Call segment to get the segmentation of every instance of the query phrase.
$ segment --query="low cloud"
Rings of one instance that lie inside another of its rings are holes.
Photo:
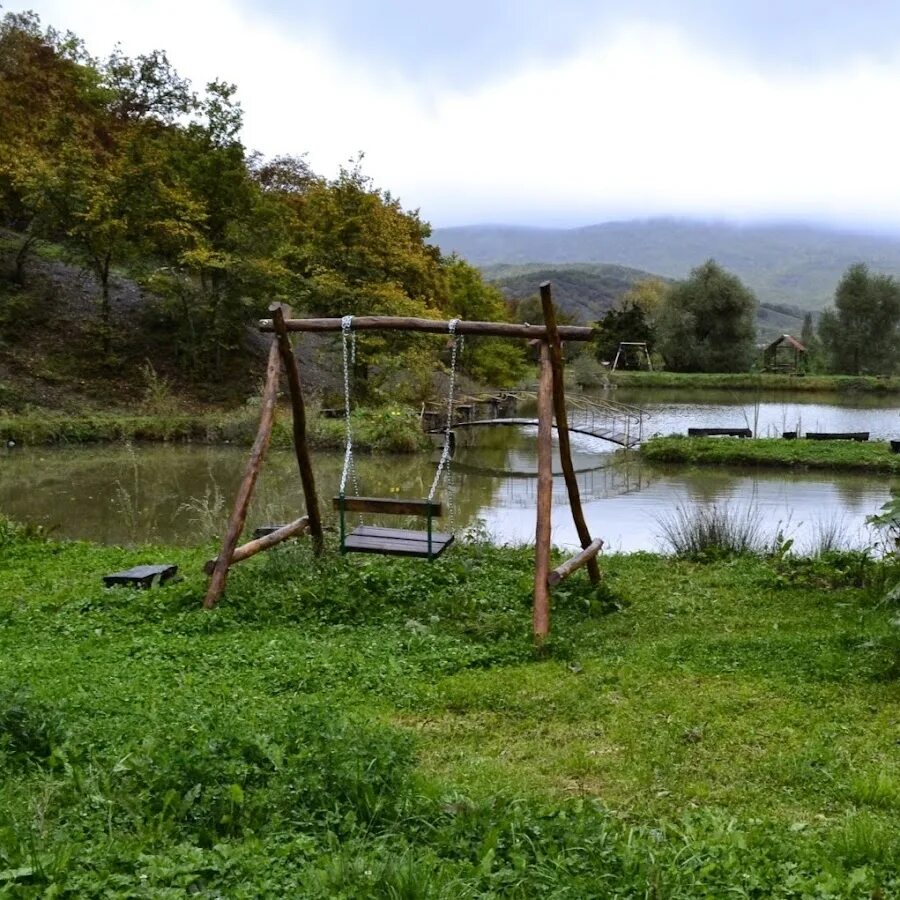
[[[76,31],[95,54],[106,54],[117,40],[131,54],[162,46],[178,69],[199,84],[218,76],[237,83],[246,114],[245,142],[267,154],[307,152],[314,169],[328,175],[359,150],[366,151],[365,171],[436,225],[505,221],[527,224],[581,224],[613,218],[671,215],[749,219],[793,218],[882,227],[900,226],[900,180],[894,176],[900,126],[893,111],[900,88],[900,57],[846,59],[829,67],[792,73],[780,67],[771,71],[692,41],[676,28],[638,22],[582,36],[579,52],[559,61],[544,60],[459,88],[417,82],[394,70],[342,52],[320,32],[298,36],[233,4],[200,0],[191,3],[82,0],[78,3],[50,1],[34,5],[46,23]]]

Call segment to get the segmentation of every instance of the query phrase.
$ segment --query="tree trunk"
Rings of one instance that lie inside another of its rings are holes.
[[[33,236],[29,236],[24,241],[16,254],[14,278],[15,282],[20,285],[24,285],[25,277],[24,267],[30,250],[37,239]]]

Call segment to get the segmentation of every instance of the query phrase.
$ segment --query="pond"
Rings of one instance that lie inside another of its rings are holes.
[[[815,432],[869,432],[872,440],[900,439],[900,406],[896,400],[882,395],[859,393],[842,395],[805,392],[739,392],[700,390],[619,390],[602,395],[619,402],[637,405],[647,412],[648,416],[644,423],[644,435],[686,433],[689,427],[717,427],[750,428],[757,437],[780,437],[784,431]]]
[[[197,545],[222,532],[246,461],[247,448],[180,445],[113,446],[72,449],[24,448],[0,454],[0,512],[16,520],[43,525],[57,536],[117,544],[152,542]],[[661,550],[659,519],[682,505],[724,503],[740,510],[755,509],[765,532],[773,537],[780,530],[801,545],[814,543],[820,530],[838,527],[848,542],[858,544],[871,540],[863,520],[889,498],[892,479],[867,475],[775,471],[731,468],[701,470],[653,466],[593,438],[573,435],[574,462],[590,531],[605,540],[608,551]],[[441,523],[486,534],[497,543],[529,543],[533,540],[536,493],[535,428],[486,427],[469,431],[459,445],[451,470],[447,520]],[[412,456],[359,456],[358,463],[360,492],[371,495],[424,497],[429,492],[437,453]],[[304,508],[294,455],[273,450],[266,461],[248,521],[248,526],[294,519]],[[327,517],[333,519],[329,501],[338,489],[343,453],[317,453],[315,459],[317,481]],[[554,478],[554,544],[570,549],[577,544],[562,477]]]

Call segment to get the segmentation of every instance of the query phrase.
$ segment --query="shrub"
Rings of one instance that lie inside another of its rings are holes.
[[[43,764],[49,759],[55,748],[63,742],[62,720],[58,712],[49,706],[35,700],[27,688],[17,686],[0,691],[0,763],[5,759],[19,765]]]

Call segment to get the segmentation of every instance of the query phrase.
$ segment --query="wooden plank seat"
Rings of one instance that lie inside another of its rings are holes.
[[[433,501],[360,497],[338,497],[333,500],[334,507],[340,514],[341,552],[355,552],[434,559],[441,555],[454,542],[454,535],[447,533],[435,532],[432,527],[432,519],[442,516],[442,504]],[[377,513],[392,515],[422,516],[427,519],[427,529],[423,531],[388,527],[360,525],[348,534],[346,530],[345,516],[346,512]]]

